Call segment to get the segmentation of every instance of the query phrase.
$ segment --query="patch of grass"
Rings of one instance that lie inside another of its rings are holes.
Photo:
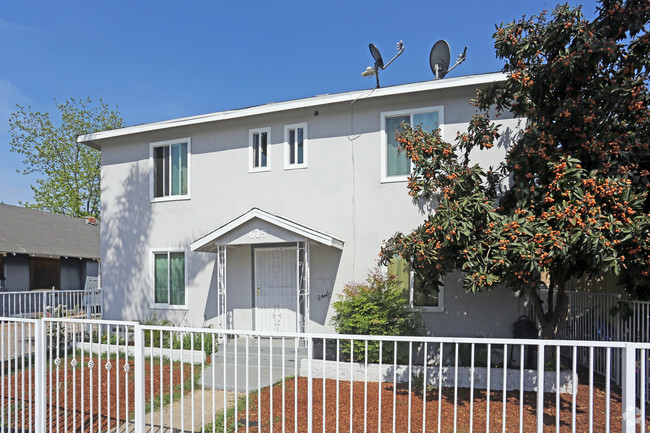
[[[204,426],[202,431],[215,431],[220,432],[224,431],[224,424],[227,420],[226,432],[233,432],[238,430],[237,427],[245,427],[246,405],[246,397],[245,395],[238,398],[236,404],[232,406],[215,417],[215,421]],[[248,413],[254,413],[257,409],[258,397],[258,391],[250,391],[248,394]],[[244,416],[243,421],[236,425],[235,414],[235,406],[240,417]],[[283,384],[283,378],[271,385],[274,387]],[[258,419],[258,428],[271,424],[268,420],[261,425]],[[268,385],[259,391],[263,392],[266,390],[272,391]],[[294,376],[286,376],[284,381],[288,381],[294,378]],[[280,420],[281,417],[275,416],[273,422]]]
[[[145,413],[149,413],[152,411],[156,411],[173,403],[180,400],[182,396],[187,394],[192,391],[200,388],[199,380],[202,372],[200,368],[195,367],[193,377],[190,370],[187,375],[184,375],[184,382],[175,384],[174,385],[171,395],[167,389],[163,389],[163,393],[162,398],[158,392],[153,399],[153,407],[149,398],[145,403]],[[174,362],[171,368],[182,367],[180,362]],[[151,379],[145,375],[145,381],[150,380]],[[150,372],[147,368],[145,374],[150,374]],[[194,379],[194,388],[192,388],[192,379]],[[191,364],[185,364],[187,367],[191,368]],[[153,365],[161,365],[159,363]]]
[[[224,424],[228,422],[225,432],[233,432],[237,431],[238,427],[245,427],[245,422],[237,424],[237,420],[235,420],[235,407],[237,410],[238,414],[246,413],[246,396],[242,396],[237,399],[236,405],[231,407],[217,416],[216,417],[213,423],[209,423],[204,426],[205,431],[217,431],[221,432],[224,431]],[[257,392],[249,393],[249,410],[252,406],[252,400],[255,395],[256,398]]]

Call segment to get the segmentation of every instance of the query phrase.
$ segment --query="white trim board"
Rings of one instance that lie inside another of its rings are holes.
[[[203,250],[212,243],[215,243],[217,239],[252,219],[257,218],[321,244],[334,247],[339,249],[343,249],[344,241],[328,234],[308,227],[278,215],[274,215],[257,208],[254,208],[233,220],[223,225],[214,231],[190,244],[191,251]]]
[[[79,137],[76,141],[97,149],[101,149],[101,144],[97,141],[140,133],[226,120],[289,110],[363,99],[426,91],[487,84],[506,80],[506,75],[500,72],[490,73],[450,78],[371,89],[334,94],[327,94],[306,98],[267,104],[240,109],[224,111],[132,126],[118,129],[87,134]]]

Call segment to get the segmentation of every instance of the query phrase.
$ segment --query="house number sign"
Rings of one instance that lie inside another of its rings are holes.
[[[267,235],[267,233],[263,230],[258,229],[254,229],[249,233],[249,237],[252,239],[262,239],[266,237]]]

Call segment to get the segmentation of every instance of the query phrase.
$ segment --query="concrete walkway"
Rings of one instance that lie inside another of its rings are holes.
[[[145,419],[145,432],[150,433],[186,433],[200,431],[203,425],[211,423],[216,417],[222,413],[224,406],[224,392],[219,390],[212,391],[206,389],[202,396],[201,390],[194,391],[194,393],[184,396],[184,398],[174,403],[171,407],[166,407],[161,411],[146,414]],[[132,433],[136,430],[132,422],[128,428],[124,427],[112,430],[112,432],[128,433]],[[230,391],[227,395],[227,408],[233,407],[235,400],[235,394]],[[170,411],[172,417],[172,421],[170,424]],[[201,400],[203,396],[203,407]],[[214,397],[214,407],[213,404],[213,395]]]
[[[246,357],[246,339],[239,338],[236,345],[233,340],[224,345],[220,344],[212,366],[206,366],[198,384],[210,389],[221,390],[226,389],[230,391],[235,389],[239,392],[256,391],[279,381],[284,377],[295,376],[295,365],[300,366],[300,360],[307,358],[307,347],[299,347],[295,349],[294,340],[287,340],[283,351],[282,340],[274,339],[272,345],[270,339],[260,339],[258,348],[258,340],[250,338],[248,342],[248,357]],[[248,384],[246,380],[248,375]]]
[[[152,433],[180,433],[201,431],[201,426],[213,422],[215,415],[222,413],[224,404],[224,384],[227,391],[226,397],[227,408],[233,407],[235,400],[234,388],[238,391],[238,396],[242,396],[245,391],[258,391],[258,376],[262,388],[282,380],[284,367],[284,376],[294,376],[296,363],[299,366],[301,360],[307,357],[307,347],[300,347],[296,350],[294,340],[286,340],[283,351],[282,340],[276,340],[248,338],[248,357],[246,357],[246,338],[239,338],[236,344],[233,340],[225,344],[220,344],[212,365],[206,365],[197,384],[205,389],[203,396],[200,388],[176,402],[170,407],[163,408],[161,421],[161,411],[154,412],[152,422],[150,413],[145,417],[146,426],[145,431]],[[113,431],[133,433],[134,426]],[[245,382],[248,371],[248,388]],[[172,415],[172,423],[170,424],[170,410]],[[215,403],[213,411],[213,395]],[[226,367],[224,376],[224,361]],[[191,428],[194,420],[194,430]]]

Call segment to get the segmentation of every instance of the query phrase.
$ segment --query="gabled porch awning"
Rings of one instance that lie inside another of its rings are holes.
[[[344,241],[326,233],[301,224],[279,215],[274,215],[257,208],[254,208],[193,242],[190,246],[192,251],[207,252],[216,252],[219,245],[235,245],[292,242],[308,240],[339,249],[343,249]]]

